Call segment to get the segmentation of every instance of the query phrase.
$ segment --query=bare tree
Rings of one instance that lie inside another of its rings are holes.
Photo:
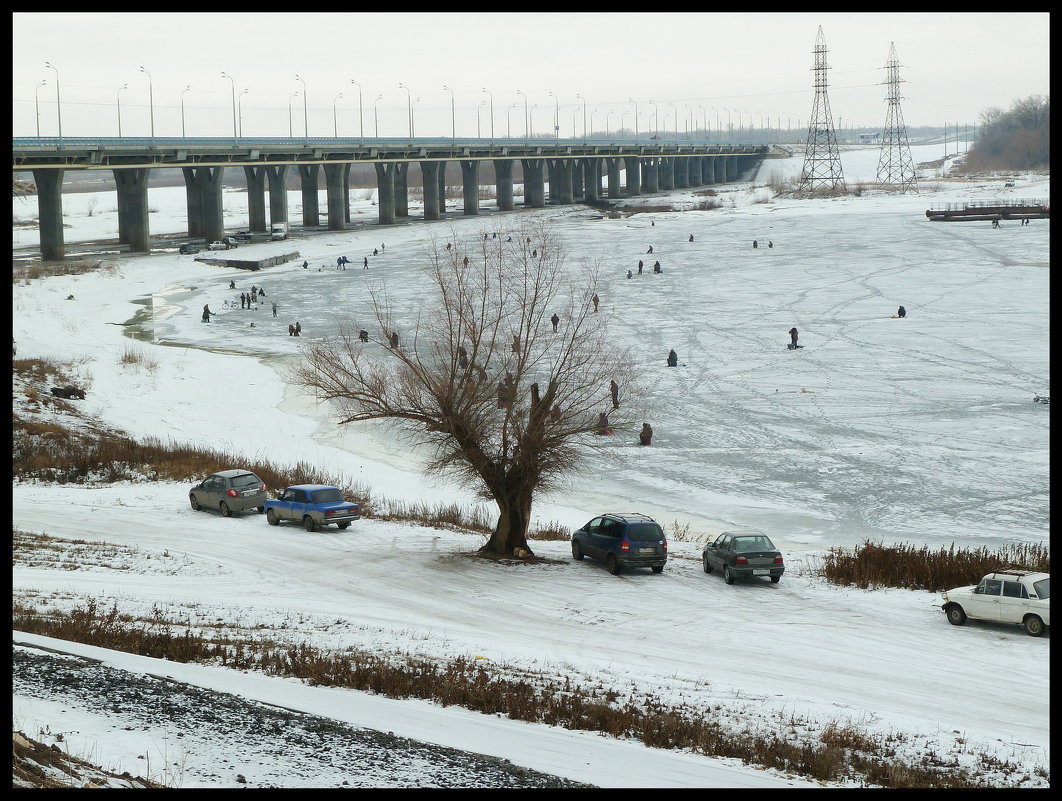
[[[480,551],[506,555],[528,547],[527,534],[535,492],[555,487],[558,479],[575,467],[584,453],[609,439],[595,436],[608,414],[606,427],[625,432],[641,417],[636,404],[628,401],[643,396],[634,384],[630,356],[607,340],[607,307],[596,313],[592,300],[601,290],[597,269],[586,264],[569,274],[559,238],[547,222],[520,223],[510,236],[431,246],[424,272],[431,285],[432,299],[422,305],[411,328],[399,336],[395,313],[382,290],[371,292],[374,332],[364,339],[353,320],[341,325],[339,334],[304,345],[304,358],[289,376],[292,382],[335,404],[341,424],[382,419],[394,421],[416,441],[433,447],[430,469],[447,470],[499,506],[498,526]],[[610,381],[618,382],[623,402],[614,410],[610,395]]]

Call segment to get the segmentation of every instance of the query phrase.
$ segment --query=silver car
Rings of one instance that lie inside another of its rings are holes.
[[[218,509],[223,516],[228,517],[234,513],[243,512],[254,509],[262,513],[267,496],[266,484],[255,474],[249,470],[231,469],[212,474],[189,490],[189,499],[192,510]]]

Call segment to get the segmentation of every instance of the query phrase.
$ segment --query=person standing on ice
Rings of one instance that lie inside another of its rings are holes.
[[[638,264],[637,271],[639,275],[642,274],[643,268],[643,261],[639,260]]]
[[[631,279],[633,275],[632,270],[628,269],[626,277],[628,278],[626,279]]]
[[[671,349],[667,359],[667,363],[669,367],[676,367],[678,363],[678,358],[676,353],[674,349]]]
[[[550,319],[553,327],[553,332],[557,332],[560,319],[558,315],[555,312]]]
[[[619,408],[618,396],[619,394],[619,387],[616,381],[613,379],[610,384],[610,391],[613,407],[614,409]]]
[[[640,445],[645,446],[650,446],[653,434],[653,430],[649,423],[645,422],[639,435]]]
[[[798,347],[798,331],[796,327],[792,327],[789,331],[791,338],[791,348],[795,348]]]
[[[596,293],[591,299],[594,307],[594,313],[598,312],[599,298]]]
[[[209,322],[212,315],[216,316],[216,313],[211,312],[208,304],[205,304],[203,308],[202,322]]]
[[[278,315],[278,308],[276,302],[274,302],[276,301],[272,302],[272,315],[275,319]]]
[[[904,306],[900,305],[898,309],[897,316],[900,318],[905,318],[906,314],[906,310]]]
[[[694,236],[691,234],[690,233],[688,241],[692,243],[694,240]]]
[[[647,254],[653,254],[653,249],[652,245],[650,245],[647,251]]]
[[[757,240],[753,240],[752,246],[754,249],[758,248],[758,244]]]

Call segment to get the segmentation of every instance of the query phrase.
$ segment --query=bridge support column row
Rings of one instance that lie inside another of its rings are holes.
[[[476,160],[459,160],[462,171],[463,185],[464,215],[479,215],[479,184],[478,175],[480,162]]]
[[[535,159],[521,159],[523,171],[524,183],[524,202],[526,207],[541,208],[545,206],[544,166],[546,159],[539,158]]]
[[[61,189],[64,173],[63,169],[39,169],[32,171],[37,189],[38,215],[38,222],[42,259],[46,261],[61,261],[65,254]]]
[[[220,240],[224,235],[222,191],[224,167],[182,167],[186,185],[186,196],[188,207],[188,232],[190,236],[201,236],[208,242]]]
[[[431,161],[420,162],[423,186],[424,220],[436,220],[440,218],[439,207],[439,185],[438,178],[439,162]]]
[[[641,194],[640,159],[636,157],[628,157],[624,159],[626,174],[626,191],[628,196],[632,196]]]
[[[266,172],[267,167],[263,165],[244,165],[243,169],[245,176],[247,192],[248,216],[248,227],[250,231],[265,232],[267,228],[265,200]]]
[[[621,196],[620,185],[620,158],[605,157],[604,161],[604,165],[606,169],[606,180],[608,199],[613,200],[617,199]]]
[[[509,159],[493,159],[496,178],[496,192],[498,209],[504,211],[512,211],[514,207],[513,186],[513,160]]]
[[[349,219],[349,190],[348,181],[351,163],[329,163],[324,165],[328,227],[328,230],[337,231],[344,230]],[[392,191],[391,214],[394,214],[393,192]]]

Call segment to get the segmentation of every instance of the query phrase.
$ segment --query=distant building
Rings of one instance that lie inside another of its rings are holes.
[[[876,132],[874,133],[859,133],[859,142],[862,144],[879,143],[881,140],[881,132]]]

